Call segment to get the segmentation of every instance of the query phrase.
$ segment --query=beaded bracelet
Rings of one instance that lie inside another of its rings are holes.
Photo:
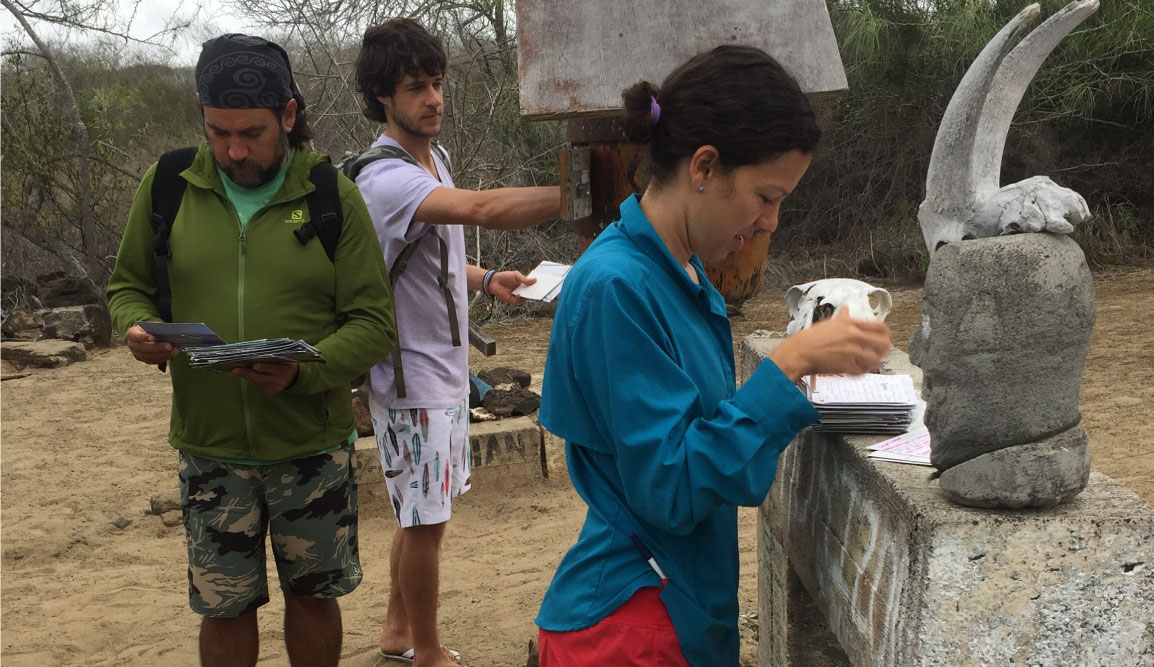
[[[497,270],[488,270],[483,279],[482,284],[482,292],[487,296],[492,296],[492,294],[489,290],[489,285],[492,278],[495,274]]]

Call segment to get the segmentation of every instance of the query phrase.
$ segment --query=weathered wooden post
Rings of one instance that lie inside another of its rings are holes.
[[[618,205],[627,195],[638,190],[638,171],[644,152],[620,140],[621,90],[642,78],[659,84],[670,71],[696,53],[728,42],[759,46],[783,63],[810,96],[822,96],[846,89],[847,84],[825,3],[821,0],[719,0],[695,3],[684,0],[636,0],[630,3],[601,0],[563,3],[552,0],[518,0],[520,111],[528,119],[567,119],[567,140],[574,149],[562,155],[562,174],[568,177],[566,207],[583,251],[604,226],[616,219]],[[710,278],[730,303],[739,303],[755,293],[760,285],[769,245],[768,234],[721,261],[706,266]],[[581,170],[587,164],[587,181]]]

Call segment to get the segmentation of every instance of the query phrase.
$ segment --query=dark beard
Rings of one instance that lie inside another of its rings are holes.
[[[436,137],[438,133],[430,134],[420,128],[415,124],[410,122],[408,117],[398,114],[389,121],[412,136],[432,139]]]
[[[279,130],[279,139],[277,143],[277,149],[271,164],[266,166],[247,158],[239,161],[231,161],[221,166],[226,175],[237,185],[248,188],[258,188],[271,182],[277,175],[283,166],[289,150],[289,143],[287,134]]]

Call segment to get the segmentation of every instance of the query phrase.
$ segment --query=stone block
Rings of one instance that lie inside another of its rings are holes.
[[[364,388],[358,387],[353,389],[351,399],[354,416],[355,426],[359,437],[363,437],[374,436],[375,429],[371,412],[368,401],[368,392]]]
[[[359,437],[355,444],[354,455],[354,463],[356,467],[356,477],[358,485],[383,485],[385,479],[382,471],[379,452],[377,446],[375,437],[370,436],[366,437]]]
[[[470,424],[470,446],[472,473],[475,483],[508,488],[535,483],[544,477],[542,450],[543,446],[543,430],[532,417],[517,417],[488,422]]]
[[[8,341],[0,344],[3,359],[21,368],[26,367],[54,368],[63,366],[86,359],[86,352],[84,346],[75,342],[59,340],[44,340],[35,342]]]
[[[87,279],[70,276],[60,271],[37,276],[36,283],[39,299],[46,308],[53,308],[71,306],[78,306],[97,303],[102,300],[102,295],[93,283]]]
[[[495,422],[475,423],[470,425],[470,464],[474,486],[480,484],[488,487],[511,488],[536,483],[544,477],[542,450],[543,446],[543,430],[531,416],[499,420]],[[375,437],[362,437],[356,443],[357,480],[359,484],[384,483]]]
[[[1072,498],[1085,486],[1088,470],[1088,445],[1079,425],[1079,389],[1095,316],[1094,285],[1081,248],[1066,235],[1030,233],[949,243],[935,253],[925,281],[921,323],[910,344],[911,358],[924,371],[923,397],[927,404],[925,422],[932,436],[931,461],[943,474],[943,486],[956,502],[984,507],[1050,507]],[[1021,472],[1015,477],[990,473],[1003,465]]]
[[[759,592],[762,665],[806,665],[790,647],[808,629],[797,626],[797,595],[791,575],[807,590],[853,666],[1037,665],[1043,667],[1077,665],[1154,665],[1154,508],[1107,477],[1093,473],[1084,492],[1066,504],[1047,510],[1004,511],[960,507],[945,500],[927,468],[868,460],[866,448],[881,438],[868,436],[838,437],[807,430],[783,453],[773,489],[759,513]],[[742,377],[746,377],[777,343],[771,336],[749,336],[742,344]],[[894,373],[908,373],[920,383],[920,373],[897,351],[885,363]]]
[[[8,315],[0,326],[0,331],[6,339],[14,339],[30,341],[40,340],[43,336],[41,329],[43,323],[37,318],[33,312],[23,308],[15,308]]]
[[[107,310],[103,305],[90,304],[44,309],[36,312],[36,318],[43,323],[43,337],[81,342],[86,348],[110,346],[112,341],[112,330],[110,318]]]
[[[568,476],[565,443],[563,439],[542,428],[543,438],[543,451],[545,476],[551,479],[563,479],[568,480]]]

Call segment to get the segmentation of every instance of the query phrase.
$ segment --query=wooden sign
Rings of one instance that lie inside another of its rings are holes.
[[[798,80],[803,90],[811,94],[833,93],[848,87],[825,0],[630,0],[584,0],[566,3],[556,0],[517,0],[519,55],[520,112],[527,118],[571,118],[619,114],[622,89],[642,79],[659,84],[674,68],[697,53],[727,43],[757,46],[778,59]]]

